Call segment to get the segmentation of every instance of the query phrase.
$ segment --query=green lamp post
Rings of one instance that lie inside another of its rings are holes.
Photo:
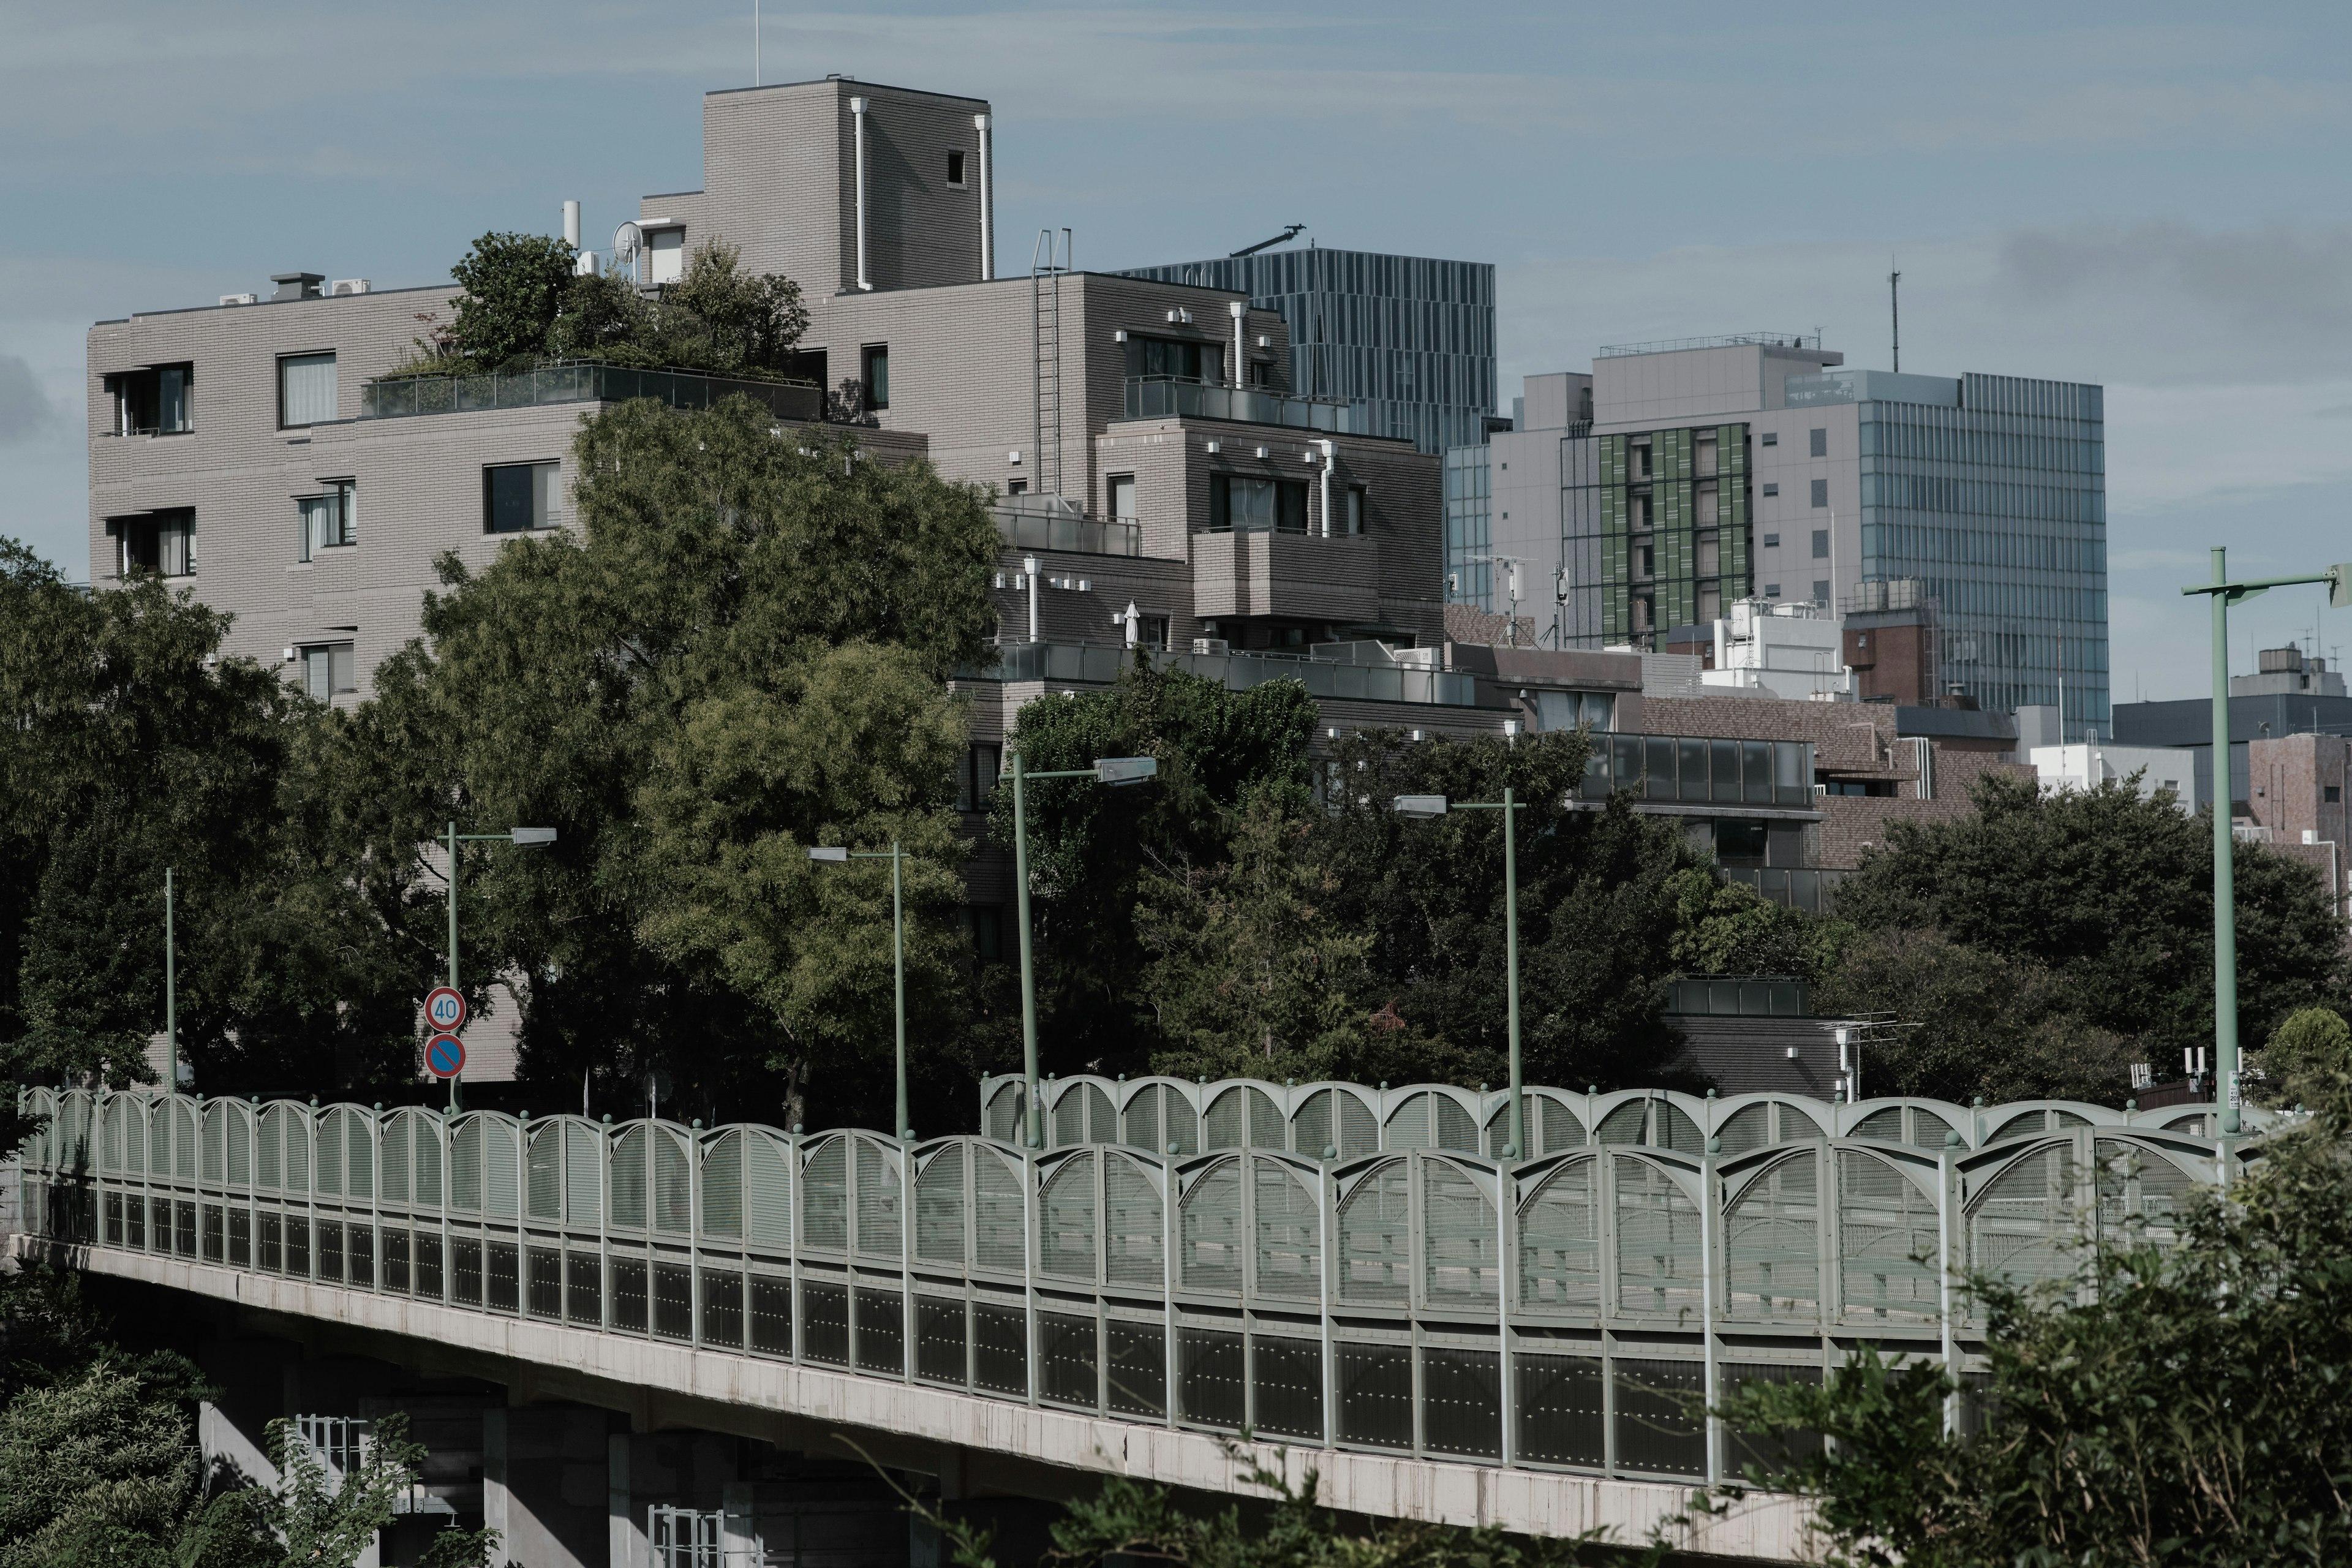
[[[1491,803],[1450,802],[1444,795],[1402,795],[1394,798],[1393,808],[1400,816],[1424,820],[1444,816],[1453,810],[1497,810],[1503,814],[1503,846],[1506,890],[1507,969],[1510,1142],[1504,1151],[1506,1158],[1527,1158],[1528,1146],[1524,1121],[1517,921],[1517,917],[1515,813],[1528,804],[1516,801],[1513,789],[1507,786],[1501,801]]]

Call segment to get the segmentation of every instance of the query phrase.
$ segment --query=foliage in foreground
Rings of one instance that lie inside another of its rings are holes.
[[[1750,1385],[1726,1413],[1755,1431],[1825,1433],[1834,1441],[1780,1478],[1749,1482],[1813,1497],[1839,1562],[1913,1568],[2104,1568],[2110,1564],[2333,1563],[2352,1559],[2352,1098],[2339,1092],[2305,1126],[2273,1140],[2250,1176],[2226,1194],[2200,1192],[2173,1247],[2139,1243],[2085,1252],[2076,1278],[2026,1290],[1989,1277],[1972,1284],[1987,1329],[1990,1385],[1969,1391],[1984,1415],[1981,1434],[1966,1440],[1944,1436],[1945,1403],[1954,1391],[1937,1363],[1895,1365],[1871,1352],[1848,1363],[1822,1387]]]

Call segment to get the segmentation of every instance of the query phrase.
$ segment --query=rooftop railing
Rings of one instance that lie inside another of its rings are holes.
[[[1979,1108],[1911,1098],[1835,1105],[1791,1095],[1528,1089],[1527,1158],[1506,1158],[1507,1096],[1460,1088],[1079,1078],[1040,1085],[1045,1148],[1023,1147],[1024,1083],[1000,1077],[980,1086],[982,1133],[905,1142],[875,1132],[519,1115],[37,1089],[21,1104],[47,1125],[23,1151],[24,1224],[52,1243],[311,1285],[294,1310],[349,1313],[318,1285],[1160,1427],[1255,1434],[1299,1445],[1645,1479],[1721,1479],[1748,1457],[1738,1437],[1696,1412],[1746,1380],[1816,1380],[1858,1342],[1976,1370],[1984,1320],[1951,1278],[1972,1267],[2025,1281],[2070,1279],[2089,1247],[2171,1241],[2192,1192],[2259,1151],[2259,1136],[2225,1145],[2205,1104],[2138,1111],[2048,1100]]]
[[[1610,734],[1593,736],[1582,794],[1588,799],[1606,799],[1615,789],[1633,789],[1643,801],[1721,806],[1733,816],[1743,806],[1779,810],[1813,810],[1813,748],[1809,742],[1741,740],[1664,735]]]
[[[993,510],[999,535],[1011,548],[1133,557],[1141,555],[1139,525],[1122,520],[1102,520],[1087,517],[1072,504],[1057,497],[1005,496]]]
[[[1153,650],[1150,656],[1156,668],[1178,668],[1239,692],[1274,680],[1293,679],[1302,682],[1310,695],[1319,698],[1475,707],[1476,680],[1471,675],[1432,669],[1354,664],[1270,652],[1185,653]],[[1133,658],[1132,650],[1116,646],[1088,646],[1062,643],[1002,644],[995,667],[960,671],[963,679],[1109,685]]]
[[[1147,376],[1125,378],[1125,417],[1131,419],[1181,416],[1209,418],[1344,434],[1353,433],[1350,406],[1344,402],[1291,395],[1254,389],[1223,387],[1174,377]]]
[[[649,370],[584,362],[546,364],[526,371],[468,376],[427,375],[387,378],[368,383],[362,389],[361,418],[395,418],[496,409],[650,398],[677,408],[702,409],[740,393],[765,404],[780,418],[813,423],[824,417],[824,393],[814,384],[732,378],[679,370]]]

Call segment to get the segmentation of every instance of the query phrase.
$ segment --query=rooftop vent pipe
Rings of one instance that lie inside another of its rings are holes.
[[[856,286],[861,291],[871,290],[867,263],[866,118],[869,100],[863,95],[851,98],[850,102],[855,122],[856,260]]]
[[[991,165],[991,115],[982,113],[973,116],[979,140],[978,195],[980,216],[980,275],[982,281],[993,279],[992,219],[990,193]]]

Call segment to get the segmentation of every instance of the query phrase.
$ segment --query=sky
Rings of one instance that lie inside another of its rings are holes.
[[[1106,268],[1219,255],[1300,221],[1319,244],[1490,261],[1497,266],[1502,405],[1527,373],[1586,368],[1596,345],[1747,331],[1813,331],[1856,365],[1889,363],[1886,272],[1900,268],[1905,369],[2080,379],[2106,387],[2112,697],[2202,697],[2210,674],[2205,603],[2179,595],[2224,543],[2239,574],[2294,574],[2352,554],[2342,503],[2352,474],[2352,31],[2331,5],[1665,4],[994,5],[908,1],[835,8],[765,0],[758,40],[761,79],[858,79],[989,98],[995,110],[999,265],[1017,270],[1038,227],[1070,226],[1086,267]],[[400,5],[0,0],[0,530],[86,576],[85,332],[95,319],[210,301],[295,268],[397,286],[432,283],[485,230],[556,230],[562,199],[581,199],[592,247],[647,194],[699,184],[700,92],[754,80],[753,0],[405,0]],[[2234,616],[2234,665],[2290,637],[2352,651],[2352,616],[2304,590],[2271,594]]]

